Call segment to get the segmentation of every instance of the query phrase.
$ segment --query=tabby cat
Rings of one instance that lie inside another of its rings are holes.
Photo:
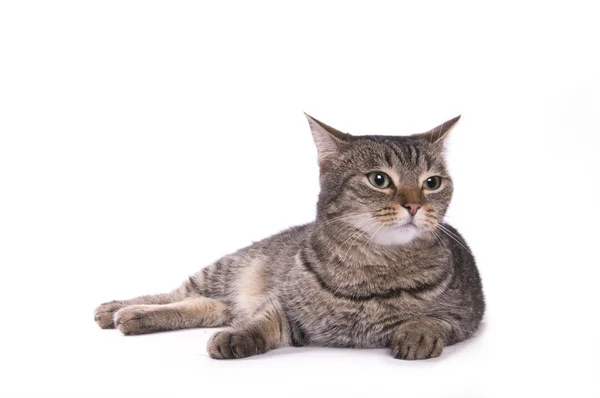
[[[426,133],[409,136],[356,136],[343,133],[307,115],[318,154],[321,192],[318,199],[316,222],[291,228],[224,257],[193,275],[172,292],[104,303],[95,310],[95,320],[101,328],[116,328],[126,335],[132,335],[186,328],[228,326],[211,337],[207,347],[210,357],[218,359],[243,358],[287,346],[322,346],[368,348],[389,347],[395,358],[412,360],[438,357],[444,347],[466,339],[476,331],[484,312],[484,300],[480,278],[473,256],[457,230],[442,222],[453,192],[453,185],[445,164],[443,152],[445,138],[460,116],[446,122]]]

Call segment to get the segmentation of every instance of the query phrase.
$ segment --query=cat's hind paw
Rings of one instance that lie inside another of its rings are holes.
[[[156,312],[154,307],[146,305],[133,305],[121,309],[114,314],[114,322],[117,329],[125,335],[137,335],[155,332],[160,330],[156,324],[158,314]]]

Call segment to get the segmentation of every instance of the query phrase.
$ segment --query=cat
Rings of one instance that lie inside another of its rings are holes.
[[[243,358],[287,346],[317,346],[371,348],[390,348],[394,358],[412,360],[438,357],[444,348],[470,337],[477,329],[485,309],[481,280],[472,253],[457,230],[442,222],[454,189],[444,161],[444,142],[460,115],[425,133],[408,136],[349,135],[306,115],[317,150],[320,178],[316,220],[309,224],[293,227],[224,257],[193,275],[172,292],[104,303],[95,309],[95,320],[101,328],[118,328],[123,334],[132,335],[187,328],[228,326],[212,336],[207,347],[209,355],[216,359]]]

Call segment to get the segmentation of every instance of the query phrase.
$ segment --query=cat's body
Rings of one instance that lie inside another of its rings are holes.
[[[425,135],[406,137],[355,137],[343,134],[309,117],[319,152],[322,191],[319,199],[317,220],[313,223],[289,229],[229,255],[200,271],[171,293],[102,304],[96,311],[96,319],[101,327],[117,326],[125,335],[191,327],[232,326],[212,337],[208,349],[213,358],[239,358],[290,345],[299,346],[310,345],[369,348],[390,347],[397,358],[420,359],[438,356],[443,347],[468,338],[476,329],[483,315],[484,303],[479,275],[472,255],[457,230],[441,222],[452,192],[450,178],[434,190],[419,188],[420,194],[410,184],[412,178],[418,187],[422,178],[418,168],[435,170],[435,174],[446,175],[441,154],[441,141],[456,119]],[[371,170],[387,169],[388,186],[378,185],[378,178],[369,186],[361,179]],[[393,170],[398,162],[407,170]],[[354,147],[339,148],[358,140]],[[410,217],[399,217],[404,211]]]

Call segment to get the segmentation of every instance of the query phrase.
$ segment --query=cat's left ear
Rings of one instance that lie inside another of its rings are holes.
[[[342,149],[350,135],[342,132],[316,119],[305,113],[305,115],[308,121],[315,144],[317,148],[319,165],[322,171],[326,171],[331,162],[342,150]]]
[[[423,134],[419,135],[424,138],[431,144],[442,144],[450,132],[454,127],[457,123],[461,117],[461,115],[447,121]]]

